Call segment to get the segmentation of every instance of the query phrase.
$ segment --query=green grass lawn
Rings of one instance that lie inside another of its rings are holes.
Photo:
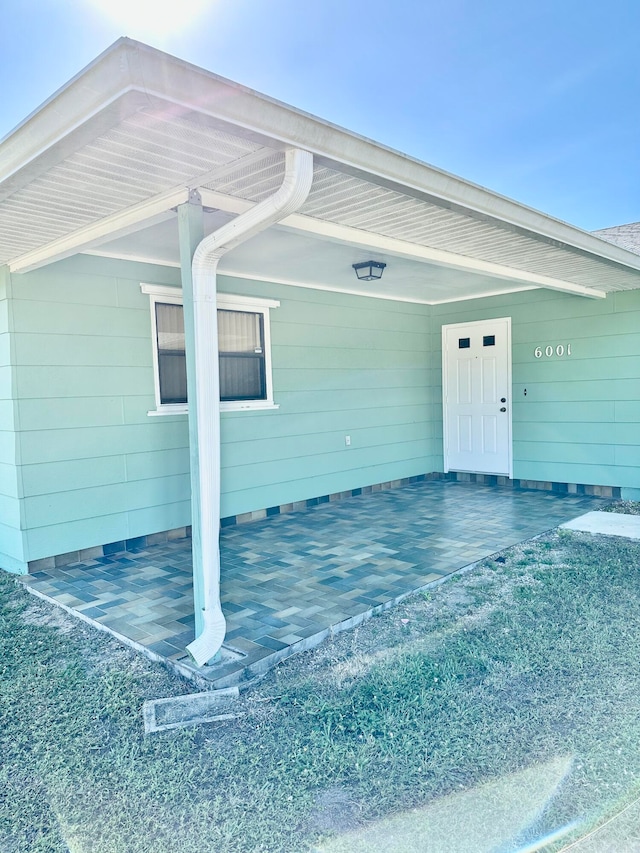
[[[522,845],[577,819],[584,833],[640,796],[640,543],[561,532],[504,552],[500,561],[490,560],[310,653],[290,659],[240,699],[236,721],[144,736],[140,712],[143,700],[194,691],[190,685],[29,596],[12,577],[0,575],[0,749],[0,851],[120,853],[310,851],[326,836],[458,797],[461,822],[470,792],[553,765],[567,768],[541,807],[521,828]]]

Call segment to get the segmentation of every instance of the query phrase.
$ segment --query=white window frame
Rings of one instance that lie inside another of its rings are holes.
[[[222,293],[217,293],[217,308],[232,311],[259,313],[263,317],[266,399],[262,400],[224,401],[220,402],[220,412],[233,411],[279,409],[278,405],[274,402],[273,393],[270,324],[270,309],[280,307],[280,302],[276,300]],[[141,291],[150,297],[150,303],[152,338],[152,349],[154,372],[154,385],[156,409],[148,412],[149,416],[184,414],[188,413],[188,403],[162,403],[160,393],[156,314],[156,303],[183,305],[182,292],[181,288],[141,283]]]

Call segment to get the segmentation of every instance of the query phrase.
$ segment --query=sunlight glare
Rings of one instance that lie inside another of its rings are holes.
[[[177,34],[195,25],[208,6],[212,5],[212,0],[149,0],[88,0],[89,4],[112,23],[118,27],[122,34],[141,39],[162,38],[172,34]]]

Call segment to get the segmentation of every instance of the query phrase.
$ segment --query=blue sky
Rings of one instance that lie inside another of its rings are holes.
[[[640,119],[638,115],[640,72],[640,4],[635,0],[593,3],[583,0],[536,0],[527,4],[503,0],[421,0],[323,0],[314,4],[300,0],[4,0],[0,45],[0,136],[4,136],[31,111],[121,35],[128,35],[475,182],[588,230],[640,220]]]

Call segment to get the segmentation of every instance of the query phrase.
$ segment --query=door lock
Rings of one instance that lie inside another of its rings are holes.
[[[500,400],[501,403],[505,403],[506,402],[506,398],[502,397]]]

